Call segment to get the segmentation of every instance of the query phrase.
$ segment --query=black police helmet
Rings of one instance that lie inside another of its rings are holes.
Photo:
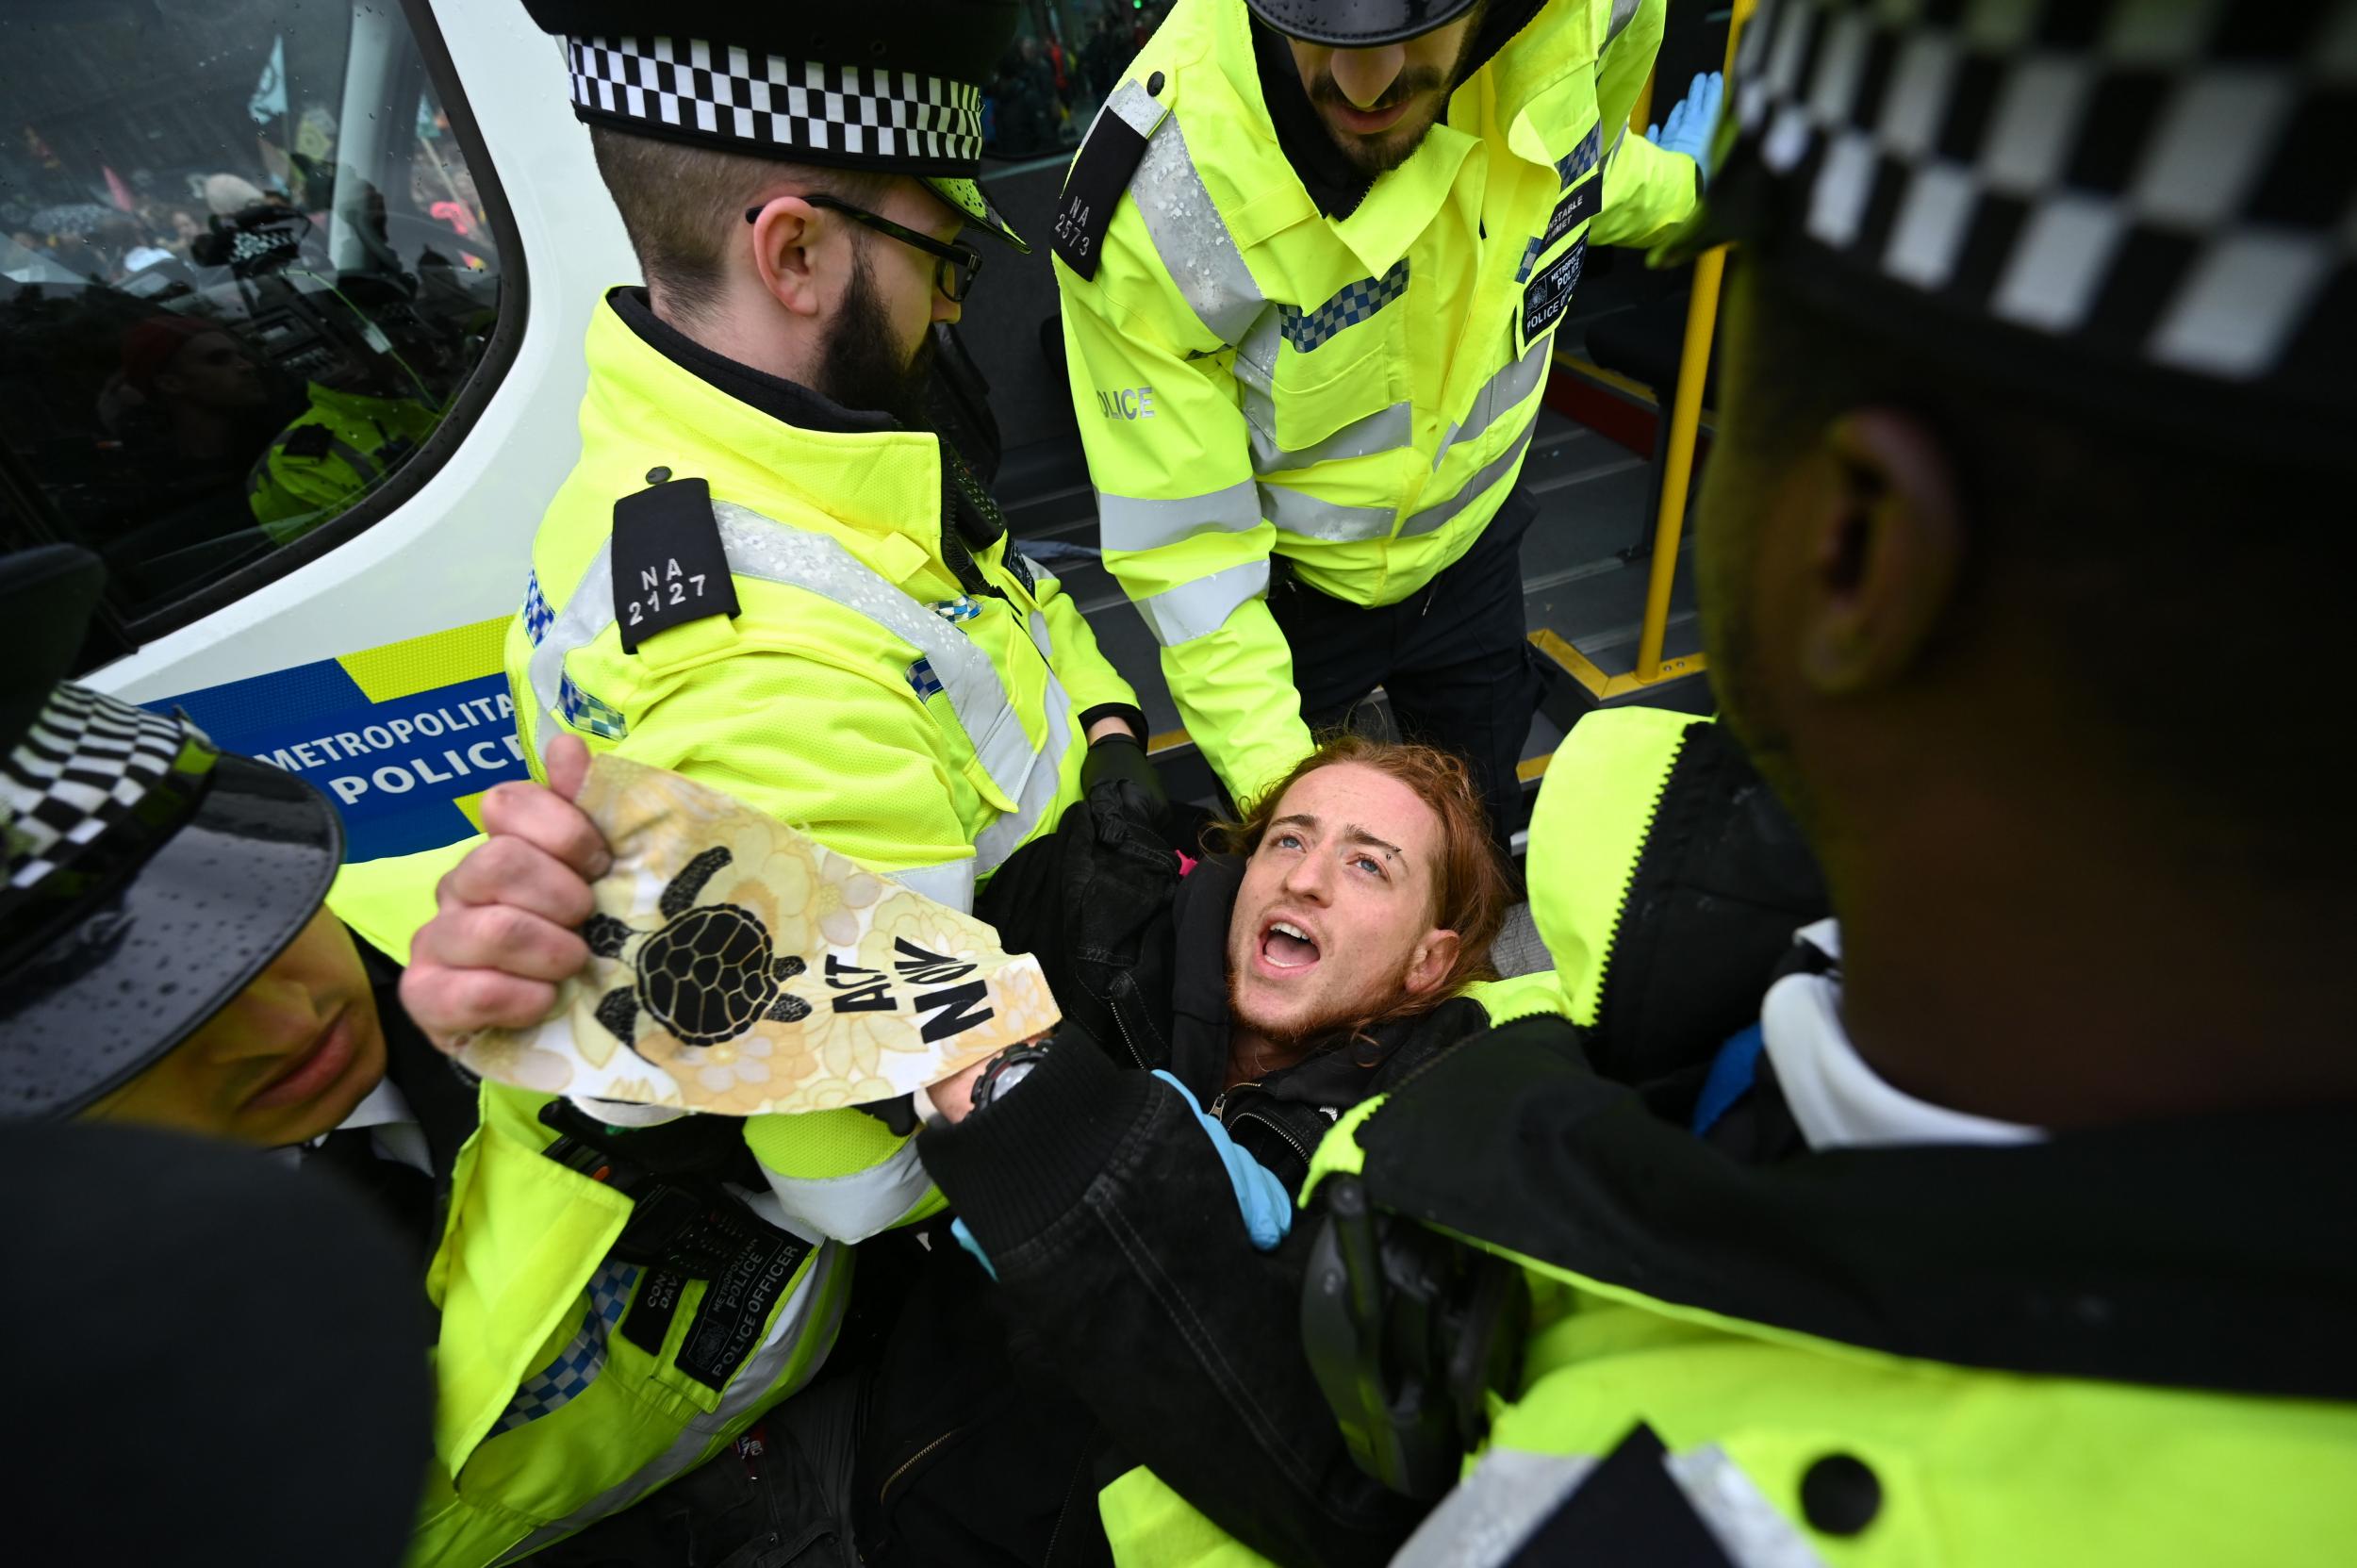
[[[1376,47],[1409,40],[1447,25],[1472,9],[1478,0],[1245,0],[1253,14],[1274,30],[1303,41],[1341,48]]]
[[[906,174],[919,179],[979,229],[1021,252],[1029,248],[988,202],[976,180],[982,150],[981,98],[1017,26],[1019,0],[863,0],[851,6],[755,5],[732,0],[523,0],[534,24],[563,38],[576,118],[627,133],[789,162]]]
[[[342,857],[342,833],[337,814],[314,789],[276,768],[220,751],[186,718],[158,715],[66,680],[106,579],[98,558],[77,548],[50,545],[0,558],[0,624],[11,628],[11,655],[0,683],[0,1121],[71,1116],[155,1064],[220,1011],[297,936],[320,908]]]

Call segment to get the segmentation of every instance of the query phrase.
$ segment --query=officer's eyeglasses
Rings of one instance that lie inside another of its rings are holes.
[[[942,241],[824,193],[807,193],[800,198],[812,206],[837,212],[852,221],[909,245],[936,258],[935,285],[951,303],[964,303],[982,264],[981,254],[964,244]],[[749,224],[756,223],[766,205],[747,209],[746,220]]]

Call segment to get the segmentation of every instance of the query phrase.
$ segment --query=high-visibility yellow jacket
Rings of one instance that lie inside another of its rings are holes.
[[[1591,241],[1640,244],[1662,235],[1693,207],[1695,165],[1626,131],[1626,120],[1659,44],[1663,0],[1553,0],[1453,96],[1447,117],[1343,219],[1324,218],[1278,145],[1259,82],[1246,8],[1236,0],[1180,0],[1103,109],[1149,139],[1098,248],[1093,280],[1056,261],[1073,395],[1099,505],[1106,558],[1157,638],[1170,687],[1189,730],[1232,792],[1249,799],[1311,749],[1291,680],[1291,654],[1264,602],[1275,553],[1313,588],[1360,605],[1398,602],[1466,553],[1511,487],[1531,439],[1555,326]]]
[[[794,428],[737,400],[660,353],[607,306],[592,322],[583,460],[557,496],[536,540],[533,579],[506,653],[519,723],[536,773],[552,726],[729,791],[944,901],[969,908],[973,883],[1076,800],[1084,742],[1076,706],[1134,702],[1054,580],[1033,569],[1028,586],[997,542],[976,564],[1004,597],[964,593],[942,554],[943,461],[934,437],[899,432],[830,433]],[[812,1245],[761,1316],[734,1324],[756,1347],[717,1389],[682,1369],[713,1285],[688,1280],[653,1351],[621,1331],[647,1291],[646,1272],[611,1256],[631,1200],[541,1153],[554,1135],[536,1116],[548,1097],[486,1083],[480,1130],[459,1159],[448,1228],[427,1282],[441,1314],[435,1455],[411,1560],[420,1568],[473,1568],[542,1546],[636,1500],[717,1451],[816,1370],[832,1343],[852,1261],[846,1243],[939,1209],[910,1145],[856,1110],[746,1119],[743,1133],[768,1188],[756,1206]],[[620,652],[607,548],[614,501],[646,488],[654,469],[708,481],[741,613],[678,624]],[[350,868],[330,901],[346,923],[401,960],[453,850]]]
[[[250,470],[247,483],[249,507],[267,535],[277,544],[288,544],[354,503],[432,434],[441,419],[438,411],[419,399],[377,396],[312,383],[307,388],[308,410],[276,436]]]
[[[582,407],[583,456],[552,503],[536,537],[525,605],[509,631],[505,660],[519,731],[536,775],[549,736],[568,728],[590,745],[679,772],[777,816],[833,849],[960,910],[970,908],[972,885],[1078,800],[1085,711],[1136,701],[1054,577],[1030,566],[1028,584],[1002,537],[975,562],[998,595],[966,593],[943,554],[943,456],[935,435],[896,430],[836,433],[792,426],[737,399],[661,353],[606,305],[596,313],[587,338],[590,384]],[[616,501],[646,489],[655,474],[709,482],[741,613],[679,623],[623,652],[607,549]]]
[[[713,1456],[817,1372],[832,1345],[854,1264],[849,1240],[937,1213],[942,1206],[907,1142],[858,1111],[748,1117],[738,1124],[766,1190],[748,1194],[758,1215],[809,1245],[750,1260],[741,1279],[662,1280],[613,1252],[635,1203],[612,1185],[545,1156],[556,1134],[539,1116],[552,1097],[486,1081],[479,1087],[480,1121],[453,1171],[449,1214],[425,1281],[438,1316],[435,1443],[407,1561],[414,1568],[480,1568],[538,1549],[632,1504]],[[431,854],[357,864],[339,875],[328,905],[357,935],[404,965],[435,874],[452,855]],[[690,1341],[729,1330],[741,1356],[722,1377]],[[652,1333],[618,1331],[633,1311],[659,1312],[667,1326]]]

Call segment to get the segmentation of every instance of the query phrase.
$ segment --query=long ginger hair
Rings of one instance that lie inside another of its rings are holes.
[[[1240,822],[1219,824],[1215,831],[1222,849],[1249,858],[1258,850],[1285,795],[1299,781],[1321,768],[1346,763],[1371,767],[1405,784],[1440,817],[1442,851],[1433,881],[1433,927],[1456,933],[1460,940],[1454,964],[1438,984],[1359,1026],[1360,1030],[1431,1010],[1473,982],[1497,979],[1490,954],[1510,901],[1509,881],[1490,834],[1487,810],[1466,765],[1452,753],[1421,744],[1379,741],[1347,732],[1331,736],[1254,801]]]

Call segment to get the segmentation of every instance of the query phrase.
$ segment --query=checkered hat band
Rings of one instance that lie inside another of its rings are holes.
[[[1891,284],[1937,297],[1975,316],[2079,344],[2112,358],[2223,382],[2321,388],[2357,325],[2357,0],[2245,7],[2216,0],[2021,0],[2004,5],[1911,0],[1764,0],[1747,28],[1729,97],[1735,134],[1727,171],[1748,164],[1797,192],[1777,202],[1784,227]]]
[[[72,684],[60,684],[21,743],[0,760],[0,801],[6,815],[7,887],[13,892],[38,887],[68,870],[88,871],[96,861],[113,862],[117,851],[140,848],[180,818],[211,755],[209,744],[193,727]],[[183,756],[191,739],[205,749],[192,769]]]
[[[759,153],[799,154],[826,162],[853,161],[970,172],[982,155],[981,91],[974,85],[908,72],[798,62],[700,40],[571,38],[566,43],[577,111],[623,118]]]

